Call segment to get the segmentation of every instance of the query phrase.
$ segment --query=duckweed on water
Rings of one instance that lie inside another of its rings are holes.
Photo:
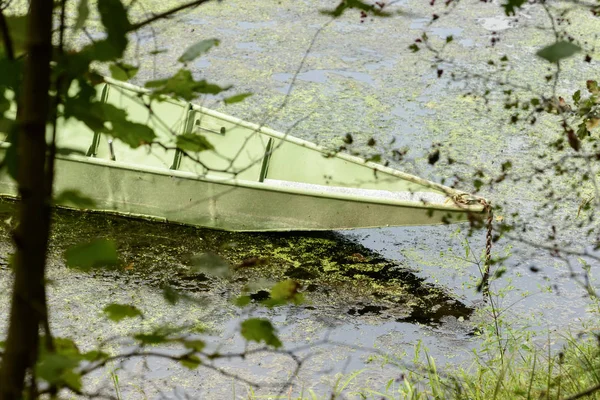
[[[372,251],[336,233],[235,233],[139,220],[97,213],[89,213],[58,209],[53,212],[54,227],[51,239],[52,257],[61,258],[65,250],[73,245],[101,237],[113,240],[117,243],[120,259],[119,267],[93,272],[101,276],[111,276],[122,282],[146,283],[159,288],[168,286],[184,292],[203,292],[218,287],[222,296],[232,298],[245,291],[254,282],[274,282],[292,278],[300,283],[311,307],[327,309],[336,314],[361,315],[369,313],[399,321],[437,324],[445,316],[468,317],[472,310],[443,290],[425,282],[412,271],[398,264],[385,259]],[[217,254],[229,263],[232,274],[228,280],[208,276],[192,268],[192,257],[203,253]],[[0,232],[3,237],[8,238],[9,233],[5,225]],[[252,298],[259,300],[261,296],[259,287]]]

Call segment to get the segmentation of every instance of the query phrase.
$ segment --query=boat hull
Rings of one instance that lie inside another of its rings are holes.
[[[468,219],[468,209],[457,209],[452,206],[424,204],[386,199],[372,199],[344,194],[331,194],[273,186],[263,183],[230,179],[221,180],[202,177],[190,172],[166,170],[79,156],[65,156],[56,158],[56,174],[54,192],[58,194],[66,190],[75,190],[94,201],[94,210],[124,215],[231,231],[303,231],[336,230],[389,226],[425,225],[460,222]],[[17,197],[17,183],[3,171],[0,175],[0,195]],[[471,205],[472,213],[481,212],[481,207]],[[6,145],[0,149],[0,158],[5,154]],[[58,205],[69,207],[68,203]]]

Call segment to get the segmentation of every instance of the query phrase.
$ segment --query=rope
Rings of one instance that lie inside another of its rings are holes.
[[[487,215],[487,224],[486,241],[486,245],[484,263],[484,268],[482,276],[482,281],[480,285],[481,291],[486,299],[489,295],[489,281],[491,265],[492,236],[493,226],[493,213],[492,209],[491,204],[484,199],[479,202],[481,202]]]

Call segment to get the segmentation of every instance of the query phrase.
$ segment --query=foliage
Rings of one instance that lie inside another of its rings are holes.
[[[583,391],[598,384],[598,349],[592,336],[582,341],[569,337],[565,348],[557,353],[552,352],[550,346],[542,353],[532,339],[503,324],[497,310],[492,310],[494,324],[483,328],[484,346],[473,367],[447,377],[439,372],[433,359],[425,352],[425,362],[417,355],[415,362],[421,369],[422,375],[410,373],[398,382],[390,380],[384,392],[365,391],[369,394],[385,397],[404,396],[411,398],[443,397],[470,398],[558,397]],[[127,35],[153,21],[131,22],[128,7],[120,0],[98,0],[95,4],[104,35],[81,48],[70,48],[64,43],[53,42],[52,89],[46,96],[54,106],[51,124],[56,123],[55,118],[74,119],[84,123],[95,132],[106,134],[134,148],[149,146],[159,138],[151,126],[133,121],[125,110],[97,100],[98,85],[105,82],[97,68],[106,68],[115,79],[126,81],[136,77],[139,67],[122,61],[130,43]],[[591,249],[600,249],[593,217],[600,200],[589,196],[590,181],[596,182],[596,173],[587,167],[600,158],[598,137],[593,131],[600,122],[600,91],[597,81],[590,80],[572,93],[559,95],[555,86],[550,94],[533,93],[527,88],[516,88],[504,81],[498,86],[505,108],[513,112],[508,122],[512,124],[536,124],[541,117],[553,120],[560,126],[559,135],[549,146],[550,152],[540,155],[541,165],[535,165],[535,178],[552,180],[563,175],[576,177],[571,187],[581,204],[577,213],[590,214],[588,224]],[[9,135],[11,146],[2,165],[13,177],[17,177],[16,118],[10,113],[11,105],[19,103],[23,78],[23,57],[26,50],[27,16],[18,15],[5,18],[10,37],[3,37],[0,60],[0,129]],[[50,387],[49,392],[62,389],[78,395],[83,390],[82,377],[105,365],[111,356],[98,349],[82,354],[71,339],[51,338],[42,341],[34,375]],[[231,88],[196,78],[186,65],[220,44],[218,39],[205,39],[189,47],[177,60],[184,65],[173,75],[146,82],[150,100],[148,108],[170,96],[185,101],[191,101],[202,95],[220,96]],[[144,351],[123,355],[145,357],[145,348],[160,344],[176,345],[183,353],[166,358],[192,369],[208,365],[210,361],[225,355],[207,352],[204,340],[183,335],[179,331],[159,327],[151,331],[135,332],[131,336]],[[550,83],[559,81],[561,63],[585,55],[584,62],[591,61],[589,46],[572,38],[567,29],[553,25],[554,41],[535,52],[542,60],[546,60],[553,69],[546,79]],[[107,238],[69,248],[65,253],[66,266],[86,271],[109,265],[118,265],[117,245]],[[428,50],[433,56],[433,65],[438,77],[451,75],[453,79],[474,78],[456,71],[444,72],[452,64],[443,51],[454,44],[453,36],[448,36],[438,44],[423,32],[408,49],[413,52]],[[597,295],[590,279],[590,263],[598,260],[594,254],[571,247],[565,248],[557,238],[556,228],[552,226],[548,244],[540,246],[569,264],[571,256],[581,256],[582,283],[591,297]],[[268,349],[279,349],[283,346],[272,323],[264,318],[248,318],[240,323],[240,334],[248,341],[265,344]],[[470,182],[477,191],[525,179],[517,175],[510,160],[500,160],[500,170],[491,172],[475,171]],[[335,8],[321,12],[336,19],[353,10],[360,12],[362,22],[366,16],[387,17],[391,15],[385,1],[371,3],[358,0],[342,0]],[[292,279],[271,285],[269,298],[259,303],[269,307],[302,302],[301,286]],[[226,260],[208,253],[195,258],[191,265],[195,271],[229,278],[232,266]],[[175,138],[176,146],[185,152],[195,153],[215,149],[204,136],[187,132]],[[143,316],[143,311],[132,305],[112,303],[102,310],[109,319],[118,322]],[[84,208],[92,206],[93,201],[74,191],[63,191],[54,198],[55,203]],[[88,0],[79,0],[74,20],[69,22],[74,31],[85,31],[91,11]],[[500,5],[507,15],[514,15],[527,6],[538,6],[547,11],[547,2],[508,0]],[[488,66],[504,73],[510,61],[510,53],[489,61]],[[454,163],[436,147],[427,157],[430,164]],[[496,241],[502,235],[518,231],[516,224],[498,223]],[[163,295],[172,304],[182,299],[190,301],[166,285]],[[233,104],[248,98],[250,92],[224,97],[224,104]],[[238,305],[253,310],[251,297],[244,294],[236,300]],[[550,208],[563,199],[560,194],[551,193],[545,206]],[[356,374],[339,384],[338,390],[344,391]],[[492,92],[486,88],[479,96],[487,101]],[[549,18],[554,22],[564,18],[549,11]],[[431,23],[440,19],[439,13],[432,13]],[[381,161],[381,155],[371,155],[371,161]],[[69,153],[69,149],[56,149],[56,154]],[[449,0],[444,6],[450,8],[457,0]],[[589,10],[597,13],[597,7],[591,5]],[[345,143],[353,142],[349,133]],[[245,353],[227,356],[245,357]],[[55,19],[59,21],[60,6]],[[51,157],[45,164],[52,165]]]
[[[244,338],[249,341],[254,341],[259,343],[264,341],[268,345],[277,348],[282,346],[281,342],[276,336],[274,328],[269,320],[260,318],[250,318],[241,323],[241,333]]]
[[[106,239],[100,239],[87,243],[85,243],[69,248],[65,253],[66,266],[83,270],[89,270],[93,268],[110,265],[115,265],[118,260],[117,252],[115,243],[113,241]]]

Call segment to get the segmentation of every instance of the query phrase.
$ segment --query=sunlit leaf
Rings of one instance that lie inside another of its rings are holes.
[[[191,133],[188,133],[177,136],[176,141],[177,147],[185,151],[196,152],[201,152],[207,150],[213,150],[214,148],[212,145],[204,136],[196,134]]]
[[[74,390],[79,391],[82,389],[82,378],[81,374],[71,369],[70,369],[63,372],[61,376],[64,385]]]
[[[205,273],[208,275],[220,277],[227,277],[231,275],[230,264],[223,258],[216,254],[210,252],[206,252],[195,256],[191,258],[192,270],[195,272],[200,272]]]
[[[241,322],[241,334],[247,341],[264,342],[268,345],[278,348],[283,345],[276,335],[274,328],[269,320],[261,318],[251,318]]]
[[[237,103],[242,101],[248,97],[252,96],[252,93],[246,92],[248,93],[243,93],[229,97],[224,99],[224,103],[227,104],[232,104]]]
[[[226,87],[222,87],[218,85],[209,83],[205,80],[195,81],[190,70],[184,69],[180,69],[176,74],[169,78],[146,82],[145,87],[152,89],[152,98],[160,98],[161,95],[167,95],[190,101],[202,94],[218,94],[230,88],[230,86]]]
[[[96,203],[92,199],[84,195],[78,190],[64,190],[57,195],[54,199],[55,204],[72,206],[77,208],[84,209],[89,209],[94,207]]]
[[[36,373],[37,377],[51,384],[59,386],[65,384],[78,390],[81,389],[81,377],[77,374],[74,375],[73,368],[76,368],[79,364],[79,357],[71,355],[44,352],[40,356],[39,360],[36,366]]]
[[[79,0],[79,2],[77,12],[78,12],[76,21],[73,30],[76,31],[80,30],[84,25],[86,21],[89,16],[89,9],[88,0]]]
[[[301,304],[304,299],[302,293],[298,293],[301,286],[298,282],[290,279],[283,281],[279,282],[272,287],[270,293],[270,298],[264,301],[263,304],[271,307],[273,306],[282,305],[291,302],[295,304]]]
[[[600,94],[600,88],[596,80],[587,80],[586,82],[586,86],[588,90],[591,94],[596,95]]]
[[[109,319],[113,321],[118,322],[126,318],[133,318],[138,316],[142,316],[142,312],[134,306],[127,304],[122,304],[112,303],[105,307],[103,311]]]
[[[115,265],[118,260],[116,246],[113,241],[106,239],[98,239],[91,242],[77,245],[66,250],[65,257],[67,266],[71,268],[75,268],[83,270],[87,270],[98,267],[111,265]]]
[[[61,337],[56,337],[52,339],[54,345],[54,349],[57,353],[73,355],[79,355],[80,353],[78,348],[76,344],[72,339]]]
[[[536,53],[540,57],[550,62],[555,63],[563,59],[570,57],[580,51],[582,51],[580,47],[570,42],[564,41],[558,41],[553,44],[543,48]]]
[[[185,52],[179,57],[178,61],[182,63],[186,63],[192,61],[198,57],[205,53],[213,47],[218,46],[220,42],[218,39],[213,38],[209,39],[203,40],[194,44],[187,48]]]
[[[110,65],[109,68],[112,78],[122,81],[127,81],[133,78],[137,73],[140,68],[126,63],[117,62]]]

